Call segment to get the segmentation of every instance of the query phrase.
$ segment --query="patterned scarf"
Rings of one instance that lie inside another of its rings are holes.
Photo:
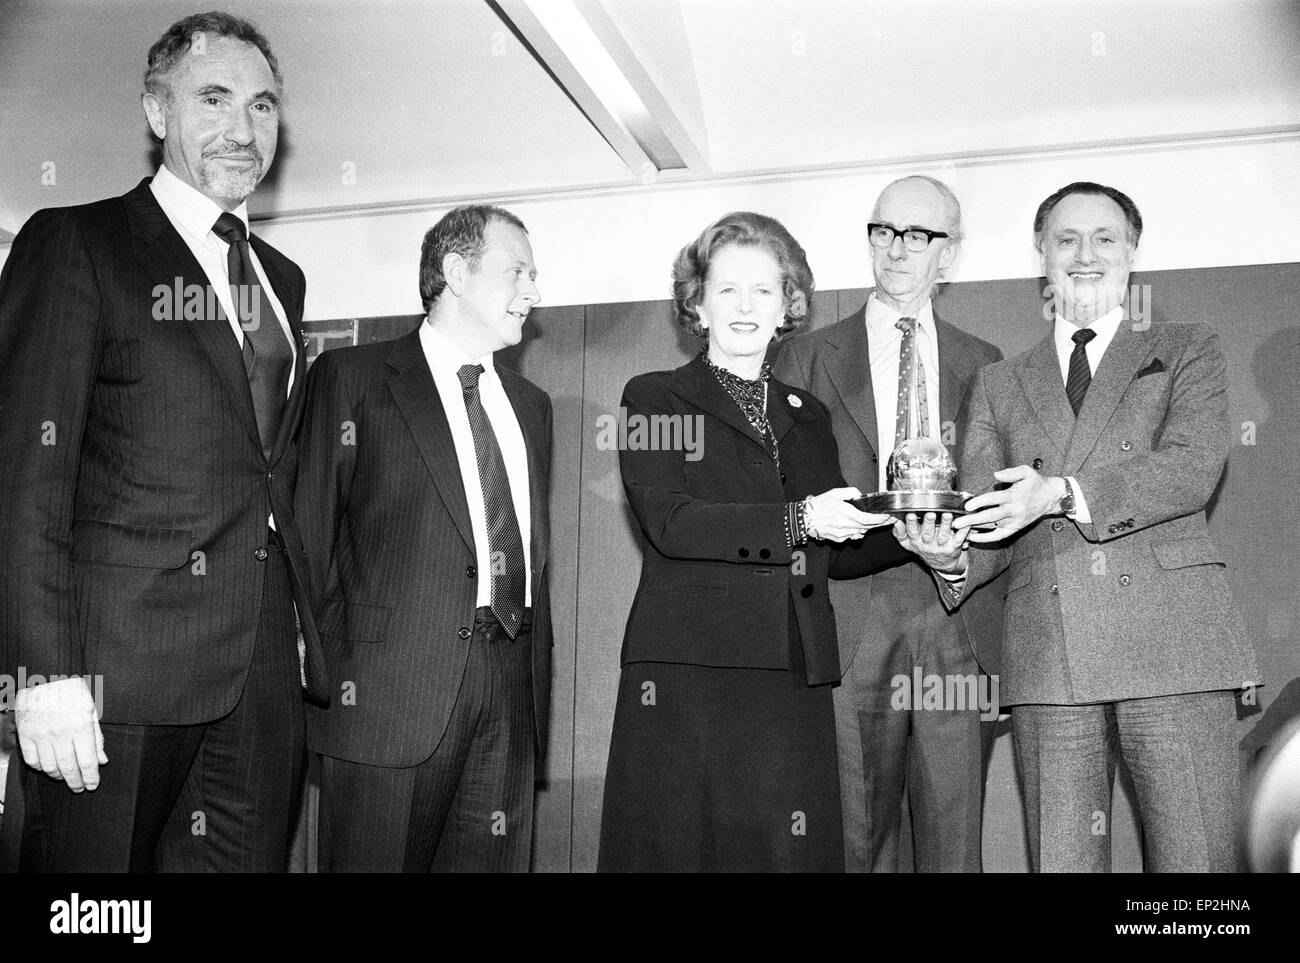
[[[765,441],[772,459],[779,462],[779,453],[776,440],[766,413],[766,388],[771,375],[770,365],[766,362],[762,365],[759,378],[755,380],[748,380],[713,364],[707,354],[707,347],[700,351],[700,357],[740,409],[748,422]]]

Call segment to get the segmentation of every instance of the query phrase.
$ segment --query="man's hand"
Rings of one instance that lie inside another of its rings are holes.
[[[15,703],[15,717],[21,751],[27,765],[40,769],[53,778],[64,780],[72,791],[95,790],[100,783],[98,766],[108,763],[94,701],[87,682],[80,678],[68,678],[20,690]]]
[[[889,524],[894,520],[889,515],[865,513],[848,504],[848,500],[861,497],[860,489],[852,487],[830,489],[819,495],[809,497],[805,519],[809,535],[814,539],[841,542],[850,538],[859,538],[869,529]]]
[[[1046,478],[1027,465],[1002,469],[993,474],[998,482],[1012,482],[1009,488],[977,495],[964,505],[969,513],[953,522],[954,531],[968,530],[983,525],[994,525],[993,531],[970,531],[969,541],[977,543],[999,541],[1032,524],[1045,515],[1058,512],[1060,500],[1066,492],[1064,479],[1055,476]]]
[[[895,520],[893,527],[894,536],[903,547],[919,556],[922,561],[934,571],[956,575],[964,573],[967,562],[965,548],[968,530],[954,531],[953,516],[945,511],[937,522],[935,512],[927,512],[920,521],[915,513],[906,514],[906,520]]]

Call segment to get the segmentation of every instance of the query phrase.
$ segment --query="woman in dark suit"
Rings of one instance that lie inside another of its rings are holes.
[[[890,518],[862,513],[846,502],[859,491],[844,487],[828,412],[813,396],[772,379],[763,358],[772,339],[806,313],[814,282],[803,251],[779,221],[744,211],[720,218],[680,252],[673,268],[677,319],[709,343],[697,358],[675,371],[644,374],[629,381],[622,399],[631,433],[639,422],[697,441],[676,451],[629,444],[619,456],[627,497],[643,531],[645,545],[640,583],[628,622],[605,789],[599,868],[603,871],[842,871],[844,863],[831,686],[840,678],[833,614],[826,589],[833,544],[856,538]],[[852,550],[836,562],[838,574],[860,574],[885,565]]]

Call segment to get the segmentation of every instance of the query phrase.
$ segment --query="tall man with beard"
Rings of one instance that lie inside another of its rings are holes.
[[[290,497],[305,371],[300,327],[306,286],[299,267],[248,231],[246,202],[276,155],[282,84],[275,57],[257,28],[234,16],[209,12],[174,23],[149,51],[142,107],[164,155],[159,171],[122,197],[34,214],[16,238],[0,282],[0,520],[7,537],[0,587],[3,670],[28,680],[15,703],[29,814],[23,866],[52,871],[283,871],[303,755],[302,687],[322,696],[323,668],[306,598],[306,575]],[[304,650],[296,644],[295,600],[302,619]]]

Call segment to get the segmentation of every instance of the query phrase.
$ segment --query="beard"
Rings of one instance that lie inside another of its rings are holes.
[[[242,200],[253,192],[262,178],[264,167],[262,154],[255,149],[230,149],[222,147],[205,152],[199,173],[201,190],[210,195],[236,201]],[[223,156],[246,156],[256,161],[255,166],[241,169],[230,169],[213,158]]]

